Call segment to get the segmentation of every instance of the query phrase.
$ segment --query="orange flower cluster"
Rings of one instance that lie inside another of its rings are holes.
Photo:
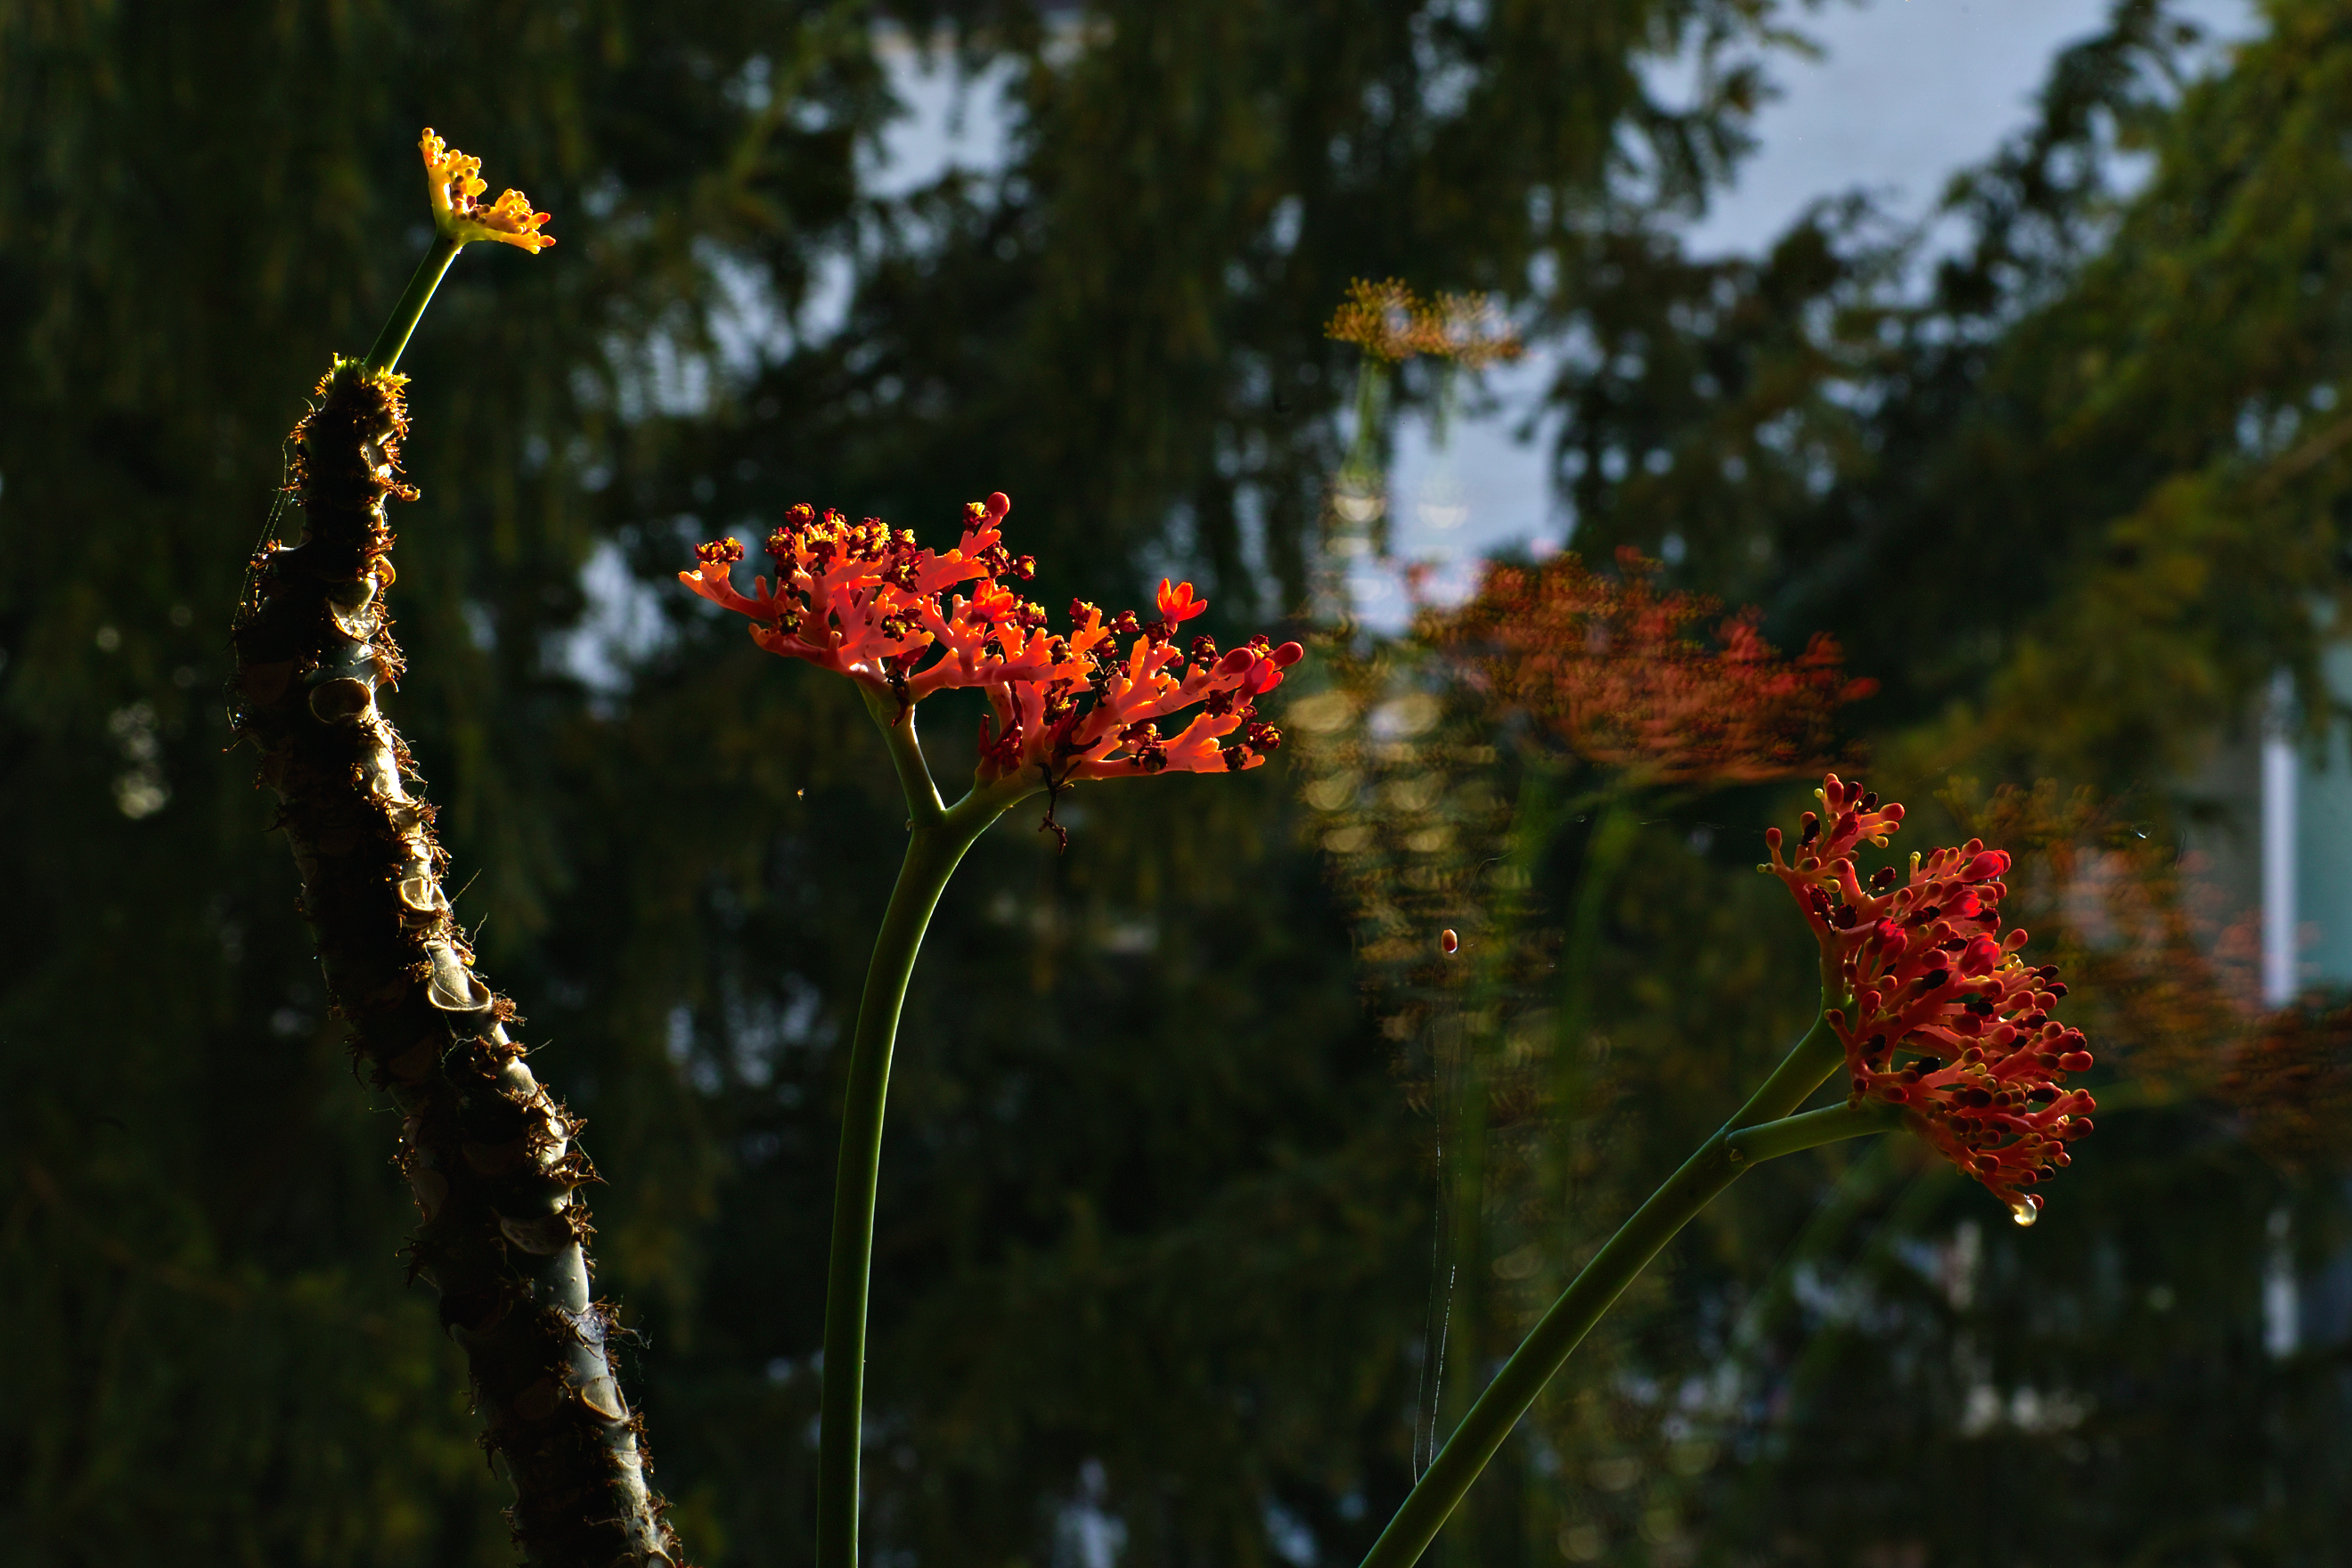
[[[1373,360],[1391,364],[1422,354],[1454,359],[1475,370],[1496,359],[1516,360],[1525,352],[1517,331],[1489,295],[1441,293],[1434,303],[1423,300],[1401,280],[1391,279],[1376,282],[1360,279],[1351,281],[1346,298],[1326,327],[1327,338],[1356,344]]]
[[[1757,781],[1808,772],[1833,754],[1835,710],[1876,690],[1874,680],[1844,677],[1843,653],[1832,637],[1817,633],[1801,656],[1784,659],[1759,631],[1759,612],[1750,607],[1718,623],[1713,649],[1693,637],[1694,630],[1721,612],[1711,597],[1656,591],[1651,580],[1658,564],[1623,548],[1619,578],[1595,575],[1572,553],[1535,567],[1490,564],[1476,595],[1456,610],[1424,616],[1423,636],[1469,656],[1475,676],[1499,706],[1524,710],[1553,731],[1574,753],[1596,764],[1629,770],[1654,783]]]
[[[1223,653],[1205,634],[1179,647],[1179,627],[1208,608],[1189,583],[1159,586],[1157,620],[1146,624],[1131,610],[1108,618],[1092,604],[1073,602],[1069,632],[1051,632],[1045,613],[1000,581],[1031,577],[1034,560],[1009,554],[1000,529],[1012,503],[1000,492],[967,506],[961,544],[943,552],[919,546],[912,532],[796,505],[765,543],[777,578],[759,577],[750,597],[733,588],[730,569],[745,552],[733,538],[698,547],[698,567],[679,576],[699,596],[751,619],[753,640],[770,652],[807,661],[892,692],[906,708],[943,689],[980,688],[990,704],[981,732],[981,776],[991,780],[1034,767],[1049,789],[1077,780],[1165,772],[1228,772],[1256,766],[1282,740],[1278,728],[1256,720],[1255,700],[1275,688],[1303,651],[1297,642],[1273,647],[1262,636]],[[1192,708],[1200,711],[1173,733],[1162,732],[1165,721]]]
[[[428,190],[438,232],[462,244],[477,241],[503,242],[535,253],[558,242],[540,230],[551,215],[534,212],[526,195],[509,188],[493,203],[484,206],[478,199],[488,187],[479,175],[482,160],[450,147],[429,126],[421,133],[420,149],[428,174]]]
[[[2018,928],[1998,936],[2010,856],[1976,841],[1913,857],[1907,878],[1890,866],[1862,881],[1853,854],[1864,840],[1883,847],[1903,820],[1903,809],[1830,773],[1819,793],[1822,812],[1806,812],[1793,865],[1783,858],[1780,830],[1768,829],[1770,864],[1802,908],[1822,947],[1825,978],[1853,1003],[1826,1014],[1844,1047],[1854,1097],[1905,1107],[1916,1131],[2009,1205],[2019,1224],[2032,1224],[2042,1200],[2021,1190],[2071,1162],[2064,1145],[2091,1131],[2092,1095],[2061,1087],[2067,1074],[2086,1071],[2094,1062],[2081,1033],[2049,1017],[2066,990],[2053,965],[2029,969],[2019,955],[2028,934]]]

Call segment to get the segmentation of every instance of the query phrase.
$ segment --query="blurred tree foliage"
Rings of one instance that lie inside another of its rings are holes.
[[[1053,24],[1023,8],[952,16],[965,64],[1012,73],[1019,116],[1010,169],[878,202],[856,177],[890,110],[868,9],[787,3],[172,6],[23,0],[0,15],[0,794],[16,822],[0,1033],[0,1319],[17,1345],[0,1427],[24,1561],[480,1562],[505,1556],[488,1474],[424,1292],[402,1290],[391,1131],[348,1077],[247,759],[221,755],[222,630],[303,392],[333,352],[362,346],[427,238],[410,148],[431,122],[559,216],[550,258],[468,257],[403,366],[415,376],[401,605],[414,673],[395,700],[472,886],[460,906],[614,1185],[598,1205],[603,1282],[641,1325],[651,1436],[691,1550],[715,1563],[803,1551],[834,1052],[895,848],[878,749],[845,694],[759,658],[665,600],[666,632],[621,647],[583,638],[583,586],[635,561],[658,584],[687,531],[746,527],[804,495],[932,527],[970,492],[1009,488],[1053,586],[1126,599],[1155,563],[1197,561],[1232,613],[1279,614],[1299,593],[1339,359],[1316,334],[1328,300],[1356,269],[1507,285],[1617,196],[1688,203],[1736,147],[1768,19],[1762,0],[1631,0],[1575,9],[1412,5],[1128,6]],[[911,1004],[883,1224],[873,1507],[883,1549],[981,1562],[1050,1553],[1059,1503],[1099,1458],[1137,1561],[1264,1557],[1265,1499],[1286,1494],[1343,1539],[1402,1486],[1403,1358],[1426,1186],[1419,1139],[1357,1012],[1345,936],[1286,833],[1279,780],[1075,804],[1068,859],[1003,834],[957,890]],[[1695,50],[1712,62],[1689,103],[1655,102],[1638,61]],[[806,308],[847,267],[845,320]]]
[[[14,826],[0,1019],[0,1439],[23,1562],[499,1563],[508,1553],[449,1351],[396,1257],[407,1215],[385,1125],[348,1076],[246,758],[220,755],[221,634],[302,392],[334,350],[362,347],[426,239],[411,147],[431,122],[557,215],[550,256],[464,258],[407,358],[416,418],[398,595],[414,674],[394,701],[474,888],[459,905],[613,1185],[597,1198],[604,1287],[628,1305],[660,1483],[698,1561],[791,1562],[805,1552],[837,1052],[898,847],[887,766],[849,691],[759,655],[672,594],[624,616],[703,536],[751,536],[803,498],[934,531],[965,498],[1004,488],[1045,592],[1128,604],[1165,568],[1208,584],[1223,636],[1307,605],[1349,359],[1318,333],[1349,276],[1499,290],[1562,353],[1560,479],[1586,551],[1637,543],[1684,584],[1762,605],[1782,647],[1828,629],[1884,690],[1863,709],[1887,787],[2103,856],[2189,814],[2179,781],[2281,664],[2311,675],[2343,554],[2352,26],[2338,0],[2272,0],[2263,39],[2192,79],[2170,20],[2137,0],[2054,71],[2036,126],[1952,193],[1961,242],[1911,288],[1915,241],[1858,200],[1824,207],[1760,258],[1692,258],[1672,231],[1737,155],[1780,17],[1763,0],[1115,5],[1049,18],[1020,5],[894,6],[1013,105],[1008,163],[883,200],[858,178],[892,107],[866,9],[766,3],[173,6],[0,1],[0,802]],[[1281,768],[1074,799],[1067,857],[1013,824],[982,845],[942,909],[908,1004],[877,1235],[871,1539],[896,1562],[1096,1565],[1090,1538],[1135,1565],[1352,1560],[1408,1481],[1431,1369],[1432,1102],[1359,997],[1349,921]],[[1902,1142],[1809,1157],[1753,1177],[1650,1279],[1489,1478],[1450,1551],[1480,1562],[2334,1562],[2345,1468],[2342,1305],[2313,1289],[2298,1350],[2264,1349],[2264,1271],[2341,1257],[2347,1218],[2326,1159],[2271,1164],[2197,1076],[2231,1017],[2196,952],[2116,949],[2053,872],[2049,931],[2106,964],[2083,993],[2125,1058],[2190,1062],[2110,1115],[2029,1234]],[[1499,1142],[1517,1170],[1469,1196],[1486,1264],[1447,1376],[1465,1387],[1622,1206],[1703,1132],[1810,1006],[1802,930],[1752,871],[1754,833],[1786,803],[1759,788],[1646,805],[1612,845],[1571,819],[1517,867],[1528,991],[1572,901],[1594,943],[1573,1068],[1538,1073]],[[2068,816],[1947,786],[1950,774],[2091,785],[2124,805]],[[1508,744],[1448,707],[1435,737],[1492,773],[1477,821],[1509,810]],[[1576,1148],[1580,1201],[1550,1228],[1518,1205],[1553,1136]],[[1700,60],[1672,106],[1645,62]]]
[[[2330,1016],[2252,1025],[2223,923],[2182,876],[2179,833],[2244,842],[2251,800],[2219,788],[2277,669],[2297,674],[2315,735],[2339,712],[2316,668],[2343,600],[2352,482],[2340,397],[2352,353],[2344,314],[2352,203],[2343,159],[2352,33],[2341,4],[2272,0],[2256,39],[2197,70],[2195,43],[2158,5],[2123,0],[2107,28],[2057,60],[2032,127],[1950,188],[1941,249],[1853,199],[1825,204],[1760,258],[1691,258],[1654,222],[1601,233],[1551,307],[1580,343],[1555,388],[1567,417],[1558,470],[1585,547],[1630,542],[1675,561],[1677,581],[1766,605],[1777,637],[1832,630],[1883,689],[1869,708],[1880,787],[1923,805],[1905,838],[1980,831],[2028,852],[2029,925],[2077,984],[2074,1003],[2118,1075],[2096,1153],[2064,1174],[2041,1226],[2020,1233],[1906,1143],[1825,1156],[1804,1185],[1734,1193],[1705,1247],[1689,1247],[1638,1352],[1561,1402],[1609,1405],[1622,1451],[1563,1463],[1557,1546],[1568,1558],[1908,1563],[2337,1562],[2351,1304],[2341,1101],[2322,1092],[2343,1070]],[[1664,1071],[1729,1004],[1645,989],[1687,944],[1668,914],[1719,886],[1659,833],[1634,860],[1614,914],[1630,958],[1615,1039]],[[2037,793],[1995,795],[1977,780],[2046,781]]]

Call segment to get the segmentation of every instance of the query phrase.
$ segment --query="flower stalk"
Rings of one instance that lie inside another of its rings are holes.
[[[851,1050],[828,1265],[817,1512],[819,1568],[856,1568],[863,1386],[876,1197],[890,1063],[903,1000],[928,922],[963,854],[1013,804],[1079,783],[1180,772],[1226,773],[1260,766],[1284,738],[1255,708],[1304,650],[1259,637],[1224,651],[1205,633],[1184,639],[1181,627],[1208,609],[1190,583],[1160,582],[1152,621],[1074,601],[1066,632],[1053,632],[1046,611],[1011,587],[1034,576],[1034,560],[1012,554],[1002,535],[1012,501],[1000,491],[966,506],[957,544],[943,551],[920,545],[912,531],[796,504],[764,542],[773,568],[742,594],[731,574],[746,550],[732,537],[702,544],[680,583],[701,598],[747,618],[757,647],[852,679],[884,734],[908,804],[908,847],[870,960]],[[973,786],[954,806],[944,805],[916,735],[916,706],[939,690],[977,689],[985,701]],[[1064,838],[1049,806],[1044,826]]]
[[[2032,1224],[2042,1199],[2025,1189],[2071,1163],[2064,1146],[2090,1131],[2091,1096],[2062,1081],[2093,1065],[2081,1035],[2048,1016],[2065,993],[2053,966],[2026,967],[2021,929],[1998,934],[2010,857],[1978,841],[1911,858],[1908,874],[1888,865],[1864,880],[1854,853],[1864,842],[1882,847],[1903,823],[1904,809],[1830,773],[1817,795],[1823,810],[1805,813],[1792,861],[1779,828],[1769,829],[1769,871],[1783,879],[1816,934],[1822,959],[1822,1003],[1813,1026],[1746,1103],[1624,1222],[1538,1323],[1477,1399],[1363,1560],[1363,1568],[1412,1568],[1551,1377],[1631,1281],[1688,1222],[1754,1164],[1841,1140],[1907,1127],[1987,1187],[2023,1226]],[[1851,1089],[1846,1102],[1800,1114],[1801,1102],[1843,1067]]]
[[[1363,1568],[1412,1568],[1524,1414],[1598,1321],[1653,1258],[1695,1216],[1757,1162],[1803,1147],[1824,1125],[1789,1114],[1841,1065],[1842,1047],[1825,1018],[1820,1019],[1748,1101],[1633,1214],[1581,1271],[1517,1349],[1475,1401],[1363,1560]],[[1813,1139],[1818,1142],[1885,1129],[1875,1121]],[[1784,1131],[1791,1121],[1808,1123],[1795,1137]]]
[[[372,374],[391,374],[442,279],[464,244],[446,235],[436,235],[435,242],[420,263],[362,363],[362,369]]]
[[[1043,786],[1021,776],[980,784],[951,807],[943,805],[920,749],[913,710],[868,688],[864,694],[886,737],[907,798],[910,826],[907,852],[872,952],[854,1034],[844,1105],[827,1280],[819,1458],[817,1559],[822,1568],[856,1568],[857,1550],[863,1387],[875,1212],[888,1078],[902,1005],[929,918],[965,853],[1006,810]]]

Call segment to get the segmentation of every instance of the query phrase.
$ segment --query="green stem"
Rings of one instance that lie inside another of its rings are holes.
[[[1633,1214],[1578,1276],[1499,1371],[1411,1492],[1363,1562],[1363,1568],[1412,1568],[1524,1413],[1609,1306],[1678,1231],[1748,1167],[1763,1159],[1896,1124],[1884,1114],[1863,1115],[1842,1106],[1800,1117],[1790,1115],[1843,1060],[1842,1047],[1825,1019],[1821,1017],[1748,1102]]]
[[[1554,1145],[1551,1173],[1563,1213],[1574,1212],[1579,1112],[1582,1110],[1591,1076],[1589,1045],[1594,1015],[1593,993],[1604,911],[1638,837],[1640,817],[1631,801],[1612,788],[1572,804],[1591,812],[1593,822],[1576,876],[1559,966],[1559,995],[1552,1091],[1560,1133]]]
[[[1593,808],[1594,826],[1587,840],[1579,874],[1560,964],[1563,1031],[1571,1054],[1581,1049],[1591,1016],[1591,995],[1603,917],[1612,892],[1637,839],[1641,816],[1627,797],[1612,790],[1603,793]]]
[[[818,1568],[856,1568],[859,1514],[859,1462],[867,1310],[878,1169],[888,1078],[898,1024],[914,963],[930,916],[962,857],[1001,814],[1038,787],[1014,779],[980,784],[952,807],[943,806],[916,737],[914,714],[888,694],[866,689],[867,704],[884,731],[908,800],[910,833],[906,856],[873,949],[854,1035],[844,1107],[828,1271],[822,1384],[817,1517]]]
[[[1363,487],[1368,491],[1381,480],[1377,437],[1386,404],[1391,368],[1387,363],[1368,353],[1360,358],[1355,400],[1355,429],[1349,452],[1340,468],[1341,479]]]
[[[368,374],[391,373],[443,277],[465,242],[440,235],[420,263],[362,364]]]
[[[1726,1142],[1729,1156],[1736,1163],[1759,1163],[1847,1139],[1901,1129],[1903,1122],[1900,1109],[1877,1102],[1866,1101],[1829,1107],[1730,1132]]]

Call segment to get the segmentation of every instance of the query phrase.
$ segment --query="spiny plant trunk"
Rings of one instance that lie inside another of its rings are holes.
[[[592,1231],[579,1189],[593,1175],[563,1107],[537,1081],[505,1027],[515,1009],[481,980],[440,885],[446,857],[432,835],[432,807],[405,787],[417,780],[410,755],[374,699],[403,669],[383,601],[393,575],[385,501],[415,496],[398,478],[399,440],[406,432],[401,380],[338,360],[296,431],[293,486],[307,524],[297,546],[266,539],[253,560],[235,625],[236,729],[265,754],[259,778],[277,792],[331,994],[377,1086],[390,1093],[404,1116],[399,1158],[424,1219],[411,1244],[413,1272],[438,1290],[441,1321],[466,1352],[487,1448],[504,1461],[518,1492],[509,1518],[527,1562],[556,1568],[677,1563],[680,1550],[646,1479],[649,1461],[606,1351],[612,1310],[593,1298],[583,1240]]]

